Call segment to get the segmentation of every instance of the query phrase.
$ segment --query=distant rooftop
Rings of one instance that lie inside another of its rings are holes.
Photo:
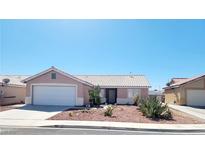
[[[7,78],[11,80],[10,81],[9,84],[12,85],[19,85],[21,86],[26,85],[20,81],[22,81],[22,80],[30,76],[22,75],[0,75],[0,83],[2,83],[2,80]]]
[[[156,90],[158,91],[154,90],[150,90],[149,93],[149,95],[158,96],[164,95],[163,94],[164,91],[160,91]]]
[[[170,86],[163,88],[166,89],[175,88],[179,87],[179,86],[190,82],[201,78],[205,76],[205,74],[203,75],[197,76],[190,78],[172,78],[175,79],[180,79],[176,81],[178,82],[173,82]]]
[[[174,84],[179,82],[183,82],[187,80],[189,78],[172,78],[171,83]]]

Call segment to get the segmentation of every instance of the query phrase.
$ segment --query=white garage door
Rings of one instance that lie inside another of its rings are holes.
[[[205,106],[205,90],[187,90],[187,105],[194,106]]]
[[[76,87],[74,86],[61,86],[41,85],[37,85],[33,86],[33,104],[36,105],[53,105],[70,106],[75,106],[76,100]]]

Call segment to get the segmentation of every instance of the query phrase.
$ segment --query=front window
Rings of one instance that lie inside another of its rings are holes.
[[[105,89],[101,89],[100,92],[100,97],[103,97],[104,99],[105,95]]]
[[[140,89],[128,89],[128,98],[132,98],[136,96],[140,96]]]

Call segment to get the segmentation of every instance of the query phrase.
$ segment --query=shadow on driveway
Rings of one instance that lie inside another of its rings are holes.
[[[182,106],[189,107],[190,107],[194,109],[205,109],[205,106],[190,106],[184,105]]]
[[[46,106],[30,105],[26,105],[15,109],[8,110],[3,112],[0,112],[0,121],[1,119],[14,120],[45,120],[61,112],[70,108],[71,107],[65,106]]]
[[[30,110],[35,111],[50,112],[58,112],[66,110],[72,107],[66,106],[51,106],[47,105],[49,106],[34,105],[26,105],[17,109],[20,110]]]

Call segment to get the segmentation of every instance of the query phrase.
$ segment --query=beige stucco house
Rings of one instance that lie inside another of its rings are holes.
[[[142,97],[148,97],[148,90],[150,85],[147,79],[142,75],[75,75],[71,75],[58,69],[54,67],[52,67],[44,71],[33,76],[27,78],[22,81],[26,86],[26,94],[25,101],[27,104],[40,105],[53,105],[76,106],[81,106],[89,103],[89,96],[88,91],[93,87],[99,85],[101,89],[101,96],[102,102],[110,103],[127,104],[133,104],[133,96],[138,95]]]
[[[28,76],[24,76],[8,75],[0,75],[0,105],[7,105],[11,104],[24,103],[26,94],[26,85],[21,82],[20,81]],[[3,83],[2,79],[8,79],[10,80],[8,84]]]
[[[205,106],[205,75],[200,76],[191,78],[173,78],[170,83],[170,86],[168,86],[164,88],[165,90],[164,95],[165,93],[165,102],[168,103],[174,103],[180,105],[199,106]]]

